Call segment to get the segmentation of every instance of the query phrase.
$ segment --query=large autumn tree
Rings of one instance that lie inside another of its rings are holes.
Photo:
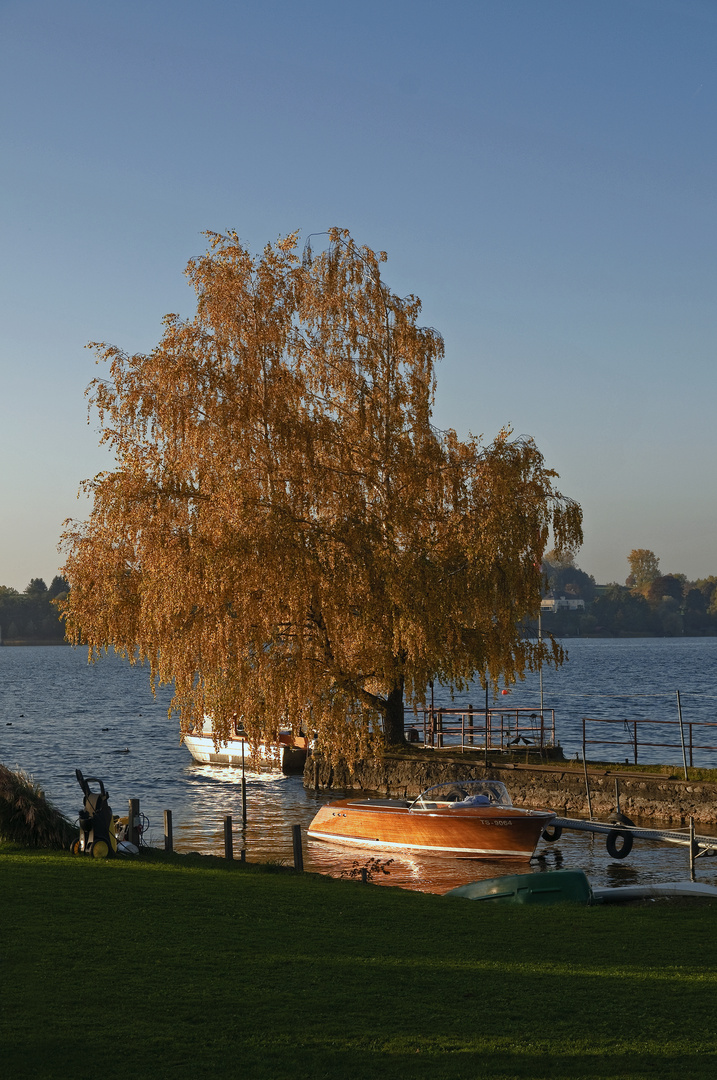
[[[357,245],[345,230],[332,229],[321,252],[298,254],[296,234],[279,241],[254,259],[234,235],[209,234],[210,250],[186,268],[199,300],[195,318],[165,317],[163,338],[149,355],[127,355],[114,346],[94,345],[110,372],[88,389],[117,466],[86,483],[94,501],[88,522],[67,525],[65,574],[72,587],[65,607],[69,637],[98,653],[112,646],[131,659],[148,660],[155,681],[173,682],[182,731],[209,711],[221,736],[237,712],[253,738],[272,738],[280,722],[315,731],[328,753],[363,753],[381,732],[389,744],[403,739],[404,703],[421,702],[430,680],[460,686],[477,672],[494,685],[511,682],[547,659],[560,660],[559,648],[526,639],[520,625],[540,607],[541,559],[550,534],[557,550],[572,550],[581,541],[581,508],[558,493],[534,441],[502,431],[489,446],[431,426],[435,363],[444,351],[440,335],[418,325],[420,301],[392,293],[380,274],[385,255]]]

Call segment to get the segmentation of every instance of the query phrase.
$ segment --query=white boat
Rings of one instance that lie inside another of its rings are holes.
[[[679,897],[706,897],[717,898],[717,887],[705,883],[688,881],[677,882],[655,883],[643,885],[636,885],[596,888],[592,890],[595,902],[606,903],[616,903],[633,900]]]
[[[277,769],[288,775],[302,773],[307,758],[307,738],[296,736],[288,729],[280,730],[278,744],[252,746],[239,722],[235,722],[234,729],[227,740],[215,745],[211,717],[205,717],[201,733],[193,732],[185,735],[183,740],[195,761],[206,764],[219,764],[264,770]]]

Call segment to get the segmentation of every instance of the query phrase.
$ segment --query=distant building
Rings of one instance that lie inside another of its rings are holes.
[[[563,610],[572,611],[581,611],[585,610],[585,603],[582,599],[571,597],[559,596],[561,597],[547,597],[541,600],[541,610],[544,611],[554,612]]]

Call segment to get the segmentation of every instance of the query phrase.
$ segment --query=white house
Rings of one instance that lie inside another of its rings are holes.
[[[554,612],[562,610],[577,611],[581,611],[585,609],[585,604],[584,600],[577,598],[561,596],[562,597],[547,597],[541,600],[541,610]]]

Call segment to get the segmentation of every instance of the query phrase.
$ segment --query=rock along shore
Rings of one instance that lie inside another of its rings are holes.
[[[303,783],[307,789],[373,793],[404,798],[416,797],[424,789],[438,783],[471,779],[494,779],[504,782],[516,806],[552,809],[561,816],[588,816],[588,801],[583,767],[567,764],[536,764],[492,763],[486,767],[481,755],[457,754],[444,750],[427,750],[385,755],[377,761],[341,762],[331,767],[318,755],[308,758]],[[673,824],[687,824],[691,815],[697,823],[717,825],[717,783],[681,780],[665,775],[617,770],[587,765],[593,817],[604,820],[616,807],[616,780],[619,784],[620,810],[633,819],[651,819]]]

